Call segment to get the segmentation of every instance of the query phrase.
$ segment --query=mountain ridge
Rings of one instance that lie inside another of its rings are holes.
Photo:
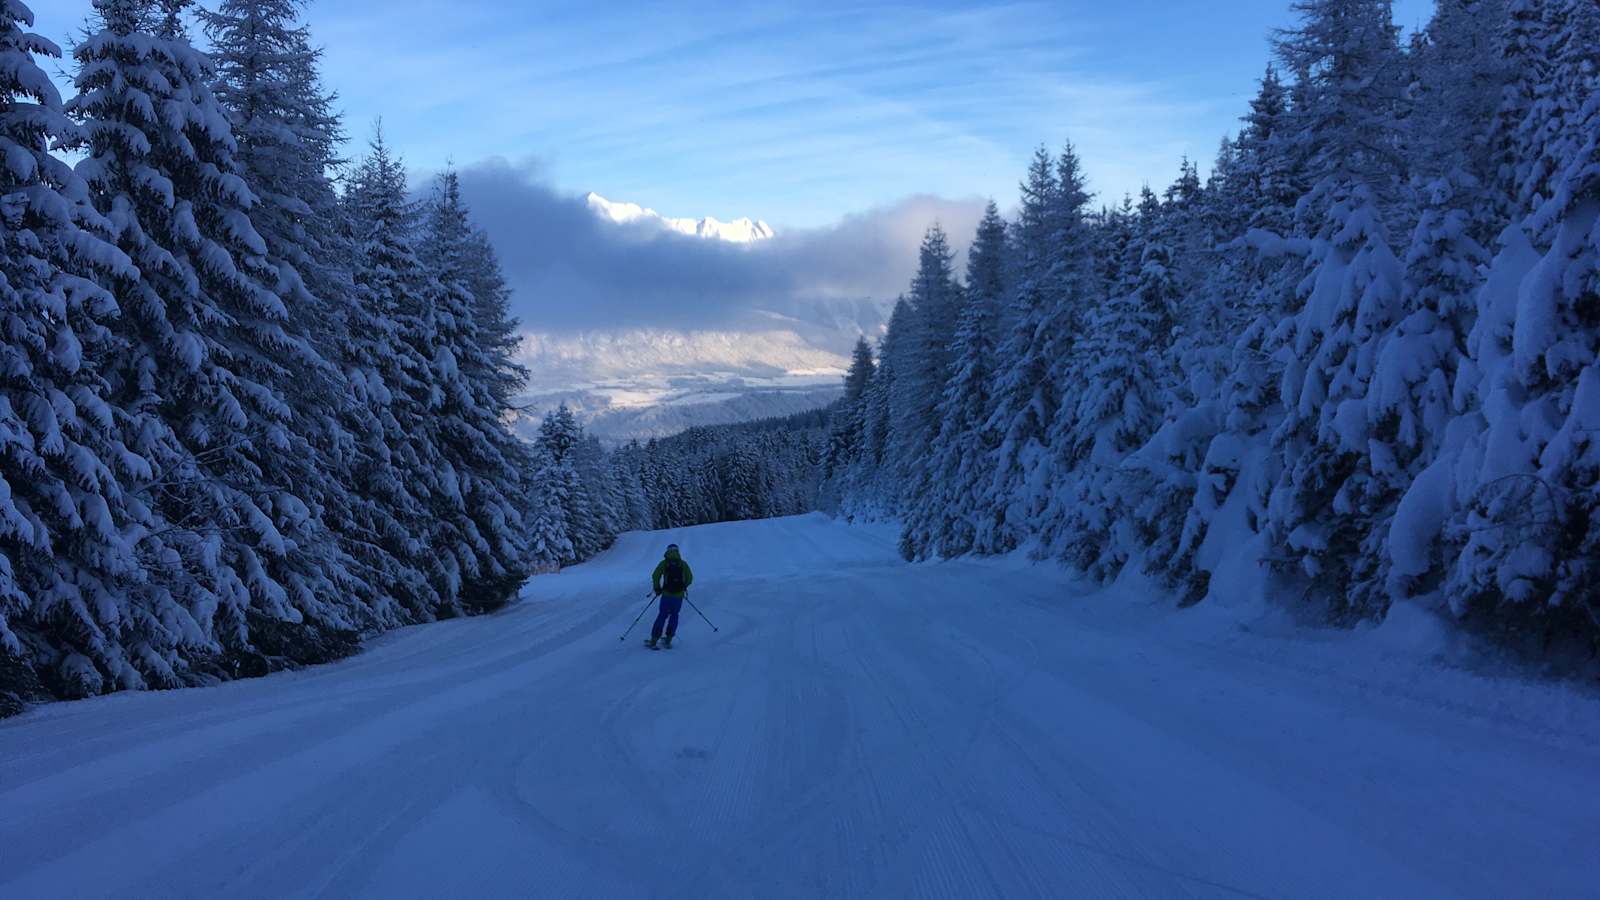
[[[631,202],[610,200],[594,192],[589,192],[585,197],[585,201],[591,211],[602,218],[617,224],[628,225],[641,224],[684,235],[733,243],[747,244],[772,239],[776,233],[767,223],[761,220],[742,217],[726,222],[709,216],[698,219],[666,216],[650,208]]]

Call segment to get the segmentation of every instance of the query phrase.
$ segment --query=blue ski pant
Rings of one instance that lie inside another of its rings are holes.
[[[664,628],[666,637],[674,636],[678,625],[679,615],[685,598],[681,596],[675,597],[663,594],[660,598],[659,611],[652,629],[652,639],[661,638]]]

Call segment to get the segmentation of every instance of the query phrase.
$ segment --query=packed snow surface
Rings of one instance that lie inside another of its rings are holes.
[[[1182,613],[1130,585],[1090,594],[1053,569],[1009,561],[905,565],[896,558],[892,530],[836,524],[817,516],[628,536],[592,563],[531,582],[522,601],[500,615],[407,629],[341,664],[205,689],[117,696],[41,708],[0,725],[0,897],[828,897],[1473,898],[1594,896],[1600,811],[1600,703],[1575,689],[1486,678],[1417,656],[1435,643],[1420,623],[1364,634],[1312,635],[1210,604]],[[722,628],[717,634],[686,607],[677,649],[655,653],[619,636],[644,602],[648,575],[668,539],[680,543],[697,576],[691,599]]]

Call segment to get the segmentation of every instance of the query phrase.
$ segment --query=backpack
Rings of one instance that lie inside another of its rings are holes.
[[[673,594],[683,593],[686,587],[684,573],[684,565],[682,561],[674,559],[666,562],[663,581],[663,592]]]

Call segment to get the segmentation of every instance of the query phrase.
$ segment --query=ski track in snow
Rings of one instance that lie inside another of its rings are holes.
[[[720,625],[716,634],[686,605],[678,647],[653,654],[638,647],[651,615],[622,644],[616,639],[644,604],[648,576],[668,535],[628,535],[595,562],[531,582],[521,603],[495,615],[404,630],[344,663],[201,690],[116,696],[44,707],[0,725],[0,897],[800,897],[1469,898],[1594,896],[1600,788],[1600,702],[1571,688],[1491,679],[1375,653],[1356,636],[1246,634],[1217,614],[1087,594],[1056,570],[1006,561],[905,565],[895,557],[893,531],[808,517],[675,531],[699,581],[690,598]]]

